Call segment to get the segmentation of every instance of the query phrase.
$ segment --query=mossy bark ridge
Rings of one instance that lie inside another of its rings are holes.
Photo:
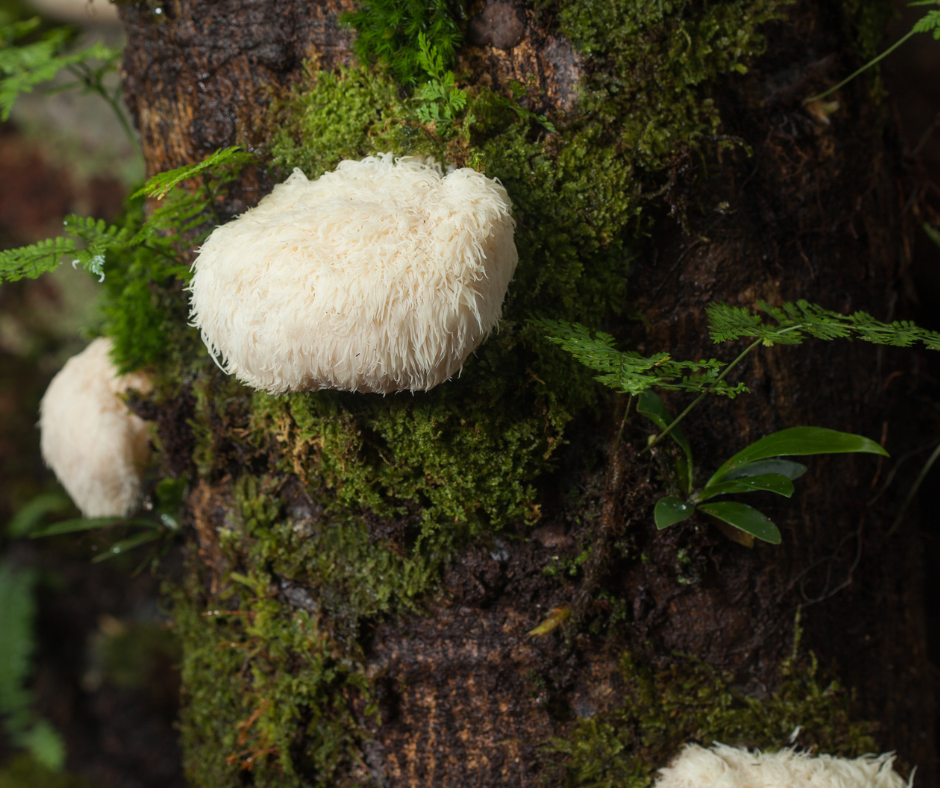
[[[526,321],[538,316],[580,321],[649,353],[665,349],[684,359],[720,355],[705,332],[705,306],[719,299],[742,304],[805,298],[831,308],[889,314],[898,277],[896,200],[883,111],[863,80],[849,87],[827,126],[799,104],[851,51],[865,46],[878,19],[824,2],[619,0],[416,4],[372,0],[359,8],[373,14],[448,12],[464,36],[452,67],[468,96],[466,111],[445,125],[416,122],[414,87],[395,83],[390,66],[352,59],[353,34],[337,24],[345,2],[170,2],[121,5],[129,36],[124,79],[152,173],[197,161],[219,147],[242,144],[260,159],[219,211],[223,217],[246,209],[296,165],[315,178],[344,159],[382,152],[428,155],[499,178],[513,201],[520,260],[500,328],[465,365],[462,376],[426,393],[385,397],[327,392],[278,396],[246,390],[187,345],[185,371],[158,368],[150,416],[157,421],[163,471],[190,479],[185,512],[189,572],[169,590],[184,654],[183,734],[189,779],[196,786],[644,785],[686,740],[783,747],[798,724],[801,744],[853,756],[869,748],[895,749],[930,782],[933,726],[926,692],[917,541],[911,531],[886,538],[889,515],[865,505],[878,460],[849,457],[814,464],[792,501],[769,510],[783,533],[783,546],[745,549],[702,521],[657,532],[651,519],[668,448],[643,453],[647,429],[634,419],[615,443],[624,401],[609,396]],[[685,427],[705,474],[746,444],[777,428],[813,424],[893,439],[890,373],[901,357],[866,347],[833,344],[762,350],[739,375],[755,394],[709,404]],[[804,605],[802,657],[789,661],[798,606]],[[858,700],[820,678],[834,671]],[[541,637],[526,634],[551,618],[560,625]]]

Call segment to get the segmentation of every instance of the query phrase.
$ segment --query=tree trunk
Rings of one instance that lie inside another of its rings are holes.
[[[521,261],[499,328],[456,379],[425,395],[252,394],[204,362],[196,374],[163,369],[158,421],[164,471],[190,479],[186,504],[188,570],[171,582],[172,609],[184,648],[183,740],[192,785],[641,785],[689,739],[768,747],[798,743],[848,755],[872,746],[896,750],[924,787],[934,781],[934,723],[924,645],[920,550],[912,522],[893,530],[895,490],[868,505],[891,465],[865,455],[815,459],[791,501],[760,504],[782,528],[783,545],[742,546],[697,517],[659,533],[652,522],[652,505],[665,493],[669,448],[643,453],[648,429],[635,415],[617,440],[626,400],[608,394],[526,322],[534,316],[558,317],[602,328],[646,355],[665,350],[678,359],[733,358],[744,346],[715,346],[707,336],[706,306],[806,299],[846,313],[860,308],[893,320],[906,266],[888,113],[871,81],[858,80],[841,93],[838,106],[806,111],[800,101],[853,69],[877,41],[881,11],[809,0],[789,4],[741,0],[710,4],[618,1],[524,5],[476,0],[460,21],[465,36],[454,69],[467,89],[510,96],[513,79],[523,84],[523,106],[555,123],[553,134],[528,117],[480,124],[465,145],[437,130],[388,121],[371,125],[361,150],[438,151],[499,177],[513,199]],[[328,83],[302,69],[308,59],[323,73],[343,65],[347,87],[366,83],[351,54],[353,35],[336,22],[347,1],[172,0],[121,5],[128,36],[124,81],[151,173],[198,161],[217,148],[240,143],[260,158],[223,207],[228,216],[252,206],[316,138],[299,139],[295,118],[305,97]],[[902,454],[913,436],[898,403],[911,387],[908,352],[835,342],[760,349],[735,377],[754,392],[731,401],[714,397],[686,422],[700,484],[725,458],[772,430],[805,424],[863,433]],[[305,160],[309,176],[335,165],[329,151]],[[561,625],[543,636],[528,633],[549,618]],[[819,691],[833,677],[855,692]],[[689,403],[684,394],[665,398],[675,413]],[[406,87],[387,99],[407,108]],[[715,720],[720,707],[740,722]],[[803,637],[791,662],[798,622]]]

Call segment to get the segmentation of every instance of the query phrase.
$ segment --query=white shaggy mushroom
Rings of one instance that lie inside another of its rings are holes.
[[[717,744],[709,749],[689,743],[668,767],[662,769],[654,788],[904,788],[913,782],[906,783],[892,768],[894,754],[866,755],[854,760],[827,755],[814,756],[788,749],[769,753],[751,752],[746,749]]]
[[[359,161],[343,161],[335,170],[311,182],[298,169],[250,211],[213,231],[196,258],[191,289],[192,317],[213,357],[222,359],[226,371],[248,385],[274,393],[331,388],[352,391],[385,393],[402,390],[427,390],[450,378],[500,320],[502,303],[519,258],[514,243],[510,200],[502,185],[469,168],[444,174],[433,162],[384,154]]]
[[[82,352],[70,359],[51,382],[40,404],[41,451],[43,456],[85,517],[125,516],[134,509],[140,494],[143,468],[150,452],[147,424],[130,411],[118,395],[132,388],[145,392],[151,387],[148,377],[141,372],[119,377],[109,357],[111,341],[97,338]]]

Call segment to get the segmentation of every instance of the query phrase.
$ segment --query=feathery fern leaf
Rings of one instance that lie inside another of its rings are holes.
[[[45,240],[32,245],[15,249],[0,251],[0,281],[15,281],[25,278],[34,279],[47,272],[58,268],[61,256],[75,254],[78,250],[74,240],[70,238],[55,238]]]
[[[254,157],[249,153],[241,150],[237,145],[214,152],[201,162],[191,165],[187,165],[153,176],[132,197],[151,196],[161,200],[176,186],[184,181],[211,170],[226,168],[230,168],[234,165],[243,165],[254,161]]]
[[[919,33],[931,33],[935,40],[940,40],[940,10],[927,11],[924,17],[916,21],[912,28],[912,32]],[[917,0],[919,1],[910,3],[911,6],[917,6],[940,5],[939,0]]]
[[[882,322],[861,311],[846,315],[831,311],[802,300],[786,304],[774,308],[762,301],[756,305],[776,323],[766,323],[762,317],[744,308],[723,304],[715,304],[707,307],[710,335],[716,344],[746,337],[758,339],[766,346],[778,344],[801,344],[807,336],[824,340],[843,339],[859,339],[873,343],[905,347],[921,343],[929,349],[940,349],[940,333],[929,331],[907,321]]]
[[[98,71],[112,70],[121,55],[120,51],[106,46],[100,42],[80,51],[67,54],[62,53],[73,34],[68,28],[55,28],[44,33],[40,39],[34,42],[18,46],[12,45],[14,41],[34,32],[39,26],[41,20],[35,19],[4,25],[0,30],[0,78],[0,119],[7,120],[15,102],[21,94],[31,92],[34,88],[55,78],[61,70],[86,65],[93,61],[99,61]]]
[[[624,394],[637,395],[655,386],[666,390],[707,391],[732,397],[749,390],[742,384],[732,385],[718,379],[723,363],[714,359],[693,362],[673,360],[668,353],[659,353],[647,358],[633,351],[616,350],[614,338],[603,332],[596,332],[593,336],[583,325],[543,319],[531,322],[545,332],[549,340],[571,354],[581,363],[598,373],[596,380]]]

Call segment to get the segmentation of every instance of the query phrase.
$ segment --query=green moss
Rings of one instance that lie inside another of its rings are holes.
[[[420,72],[418,38],[421,33],[443,56],[446,66],[452,62],[460,36],[459,28],[445,0],[361,0],[355,12],[345,14],[341,21],[346,25],[355,29],[357,35],[353,47],[357,58],[364,64],[378,63],[389,69],[399,82],[409,85],[416,80]]]
[[[518,413],[485,421],[478,418],[471,429],[457,410],[428,395],[378,399],[323,392],[317,395],[255,396],[253,432],[259,442],[273,435],[281,447],[281,470],[298,474],[333,519],[291,551],[304,565],[315,567],[309,577],[332,614],[352,621],[400,607],[409,607],[436,585],[439,567],[459,545],[509,523],[534,519],[530,481],[546,461],[542,423]],[[372,540],[361,514],[368,512],[388,523],[399,522],[396,551],[384,540]]]
[[[219,535],[228,558],[245,563],[229,574],[227,586],[207,609],[194,562],[188,584],[172,592],[172,612],[183,651],[182,676],[185,693],[181,725],[187,776],[193,785],[215,786],[239,784],[239,772],[249,770],[255,787],[334,786],[336,774],[347,772],[363,734],[353,720],[349,704],[350,692],[367,701],[367,685],[354,659],[341,655],[323,627],[319,613],[292,609],[278,602],[274,577],[289,583],[302,569],[303,561],[291,552],[304,541],[281,517],[278,501],[248,476],[236,485],[237,512],[232,526]]]
[[[802,748],[853,758],[876,749],[872,724],[856,721],[851,715],[852,698],[834,682],[821,684],[814,657],[801,664],[790,658],[782,666],[780,689],[761,700],[736,689],[730,675],[722,674],[702,662],[678,654],[667,668],[656,672],[627,654],[621,662],[621,673],[626,689],[626,703],[620,708],[578,722],[568,738],[551,740],[544,748],[549,759],[557,765],[558,784],[568,787],[587,786],[594,788],[645,788],[653,783],[655,771],[670,761],[686,743],[693,742],[706,746],[719,742],[730,745],[773,750],[798,744]]]
[[[141,247],[128,254],[116,265],[110,267],[103,284],[101,332],[114,341],[113,357],[119,369],[124,372],[149,367],[168,367],[178,370],[189,366],[202,348],[198,333],[188,325],[188,306],[183,291],[183,283],[167,270],[165,261],[149,249]]]
[[[709,4],[704,8],[684,0],[639,0],[635,2],[607,2],[603,0],[578,0],[558,5],[559,28],[588,59],[592,74],[583,89],[584,110],[618,135],[617,146],[636,165],[658,170],[676,151],[676,146],[695,144],[717,131],[720,118],[706,90],[700,89],[722,74],[746,72],[748,62],[763,51],[764,40],[759,27],[778,17],[787,0],[742,0]],[[546,12],[554,4],[544,3]]]
[[[286,169],[300,168],[311,178],[316,178],[335,167],[341,160],[361,157],[377,151],[369,141],[382,127],[385,122],[402,117],[404,111],[394,82],[364,68],[340,68],[334,72],[316,71],[308,66],[303,90],[294,90],[276,109],[288,123],[276,125],[270,145],[272,163]]]

